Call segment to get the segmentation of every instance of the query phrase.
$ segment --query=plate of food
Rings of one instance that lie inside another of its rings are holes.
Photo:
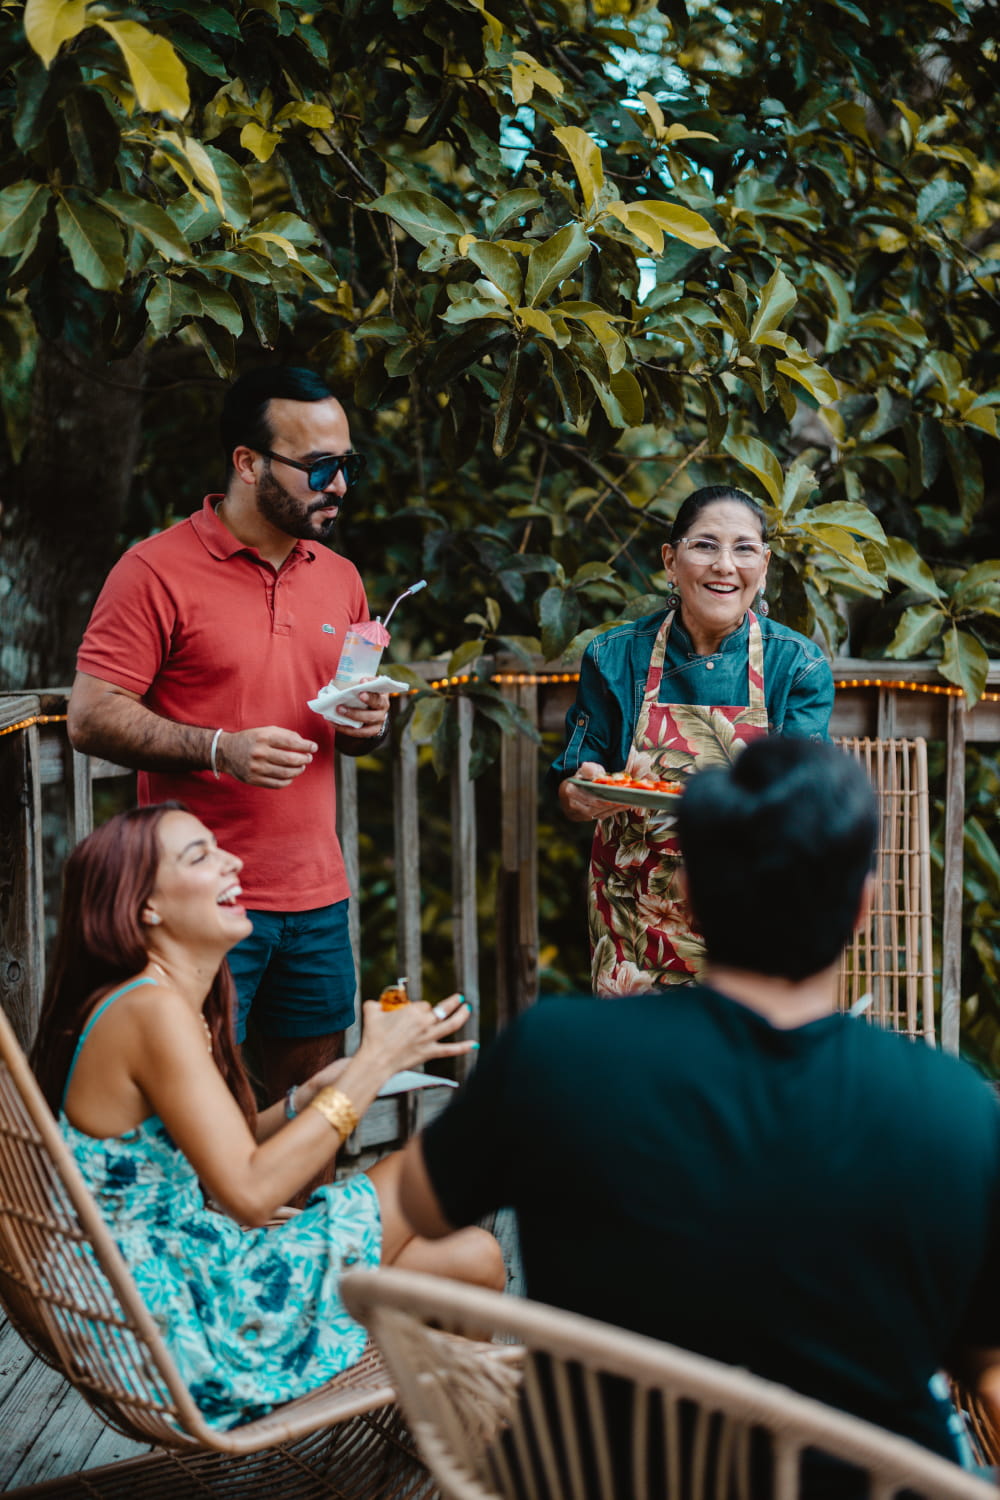
[[[617,803],[624,807],[634,807],[669,812],[675,810],[677,802],[684,789],[683,782],[656,778],[645,778],[633,777],[624,772],[617,772],[601,778],[587,779],[573,776],[572,784],[583,791],[603,800]]]

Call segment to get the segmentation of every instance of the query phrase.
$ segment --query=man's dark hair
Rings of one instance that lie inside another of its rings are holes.
[[[232,455],[236,447],[245,446],[258,451],[272,447],[273,433],[268,416],[268,404],[274,399],[310,402],[330,399],[334,394],[323,379],[310,369],[302,367],[265,366],[249,372],[236,380],[229,388],[224,399],[220,424],[228,477],[232,471]]]
[[[854,929],[865,879],[872,867],[877,827],[876,801],[870,782],[858,763],[845,752],[826,743],[774,737],[754,741],[728,769],[708,769],[693,776],[678,805],[677,828],[694,913],[705,939],[710,962],[797,981],[818,973],[836,961]]]

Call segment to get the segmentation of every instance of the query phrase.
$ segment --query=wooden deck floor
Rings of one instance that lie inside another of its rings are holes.
[[[113,1432],[61,1376],[34,1357],[0,1311],[0,1494],[109,1464],[152,1451]],[[524,1294],[513,1216],[503,1212],[493,1226],[503,1248],[508,1270],[508,1290],[515,1294]]]

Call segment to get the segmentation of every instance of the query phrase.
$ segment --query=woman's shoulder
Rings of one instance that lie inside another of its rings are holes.
[[[758,621],[764,641],[784,644],[789,647],[798,649],[802,655],[815,660],[828,660],[826,654],[820,646],[813,640],[789,626],[771,617],[758,616]]]

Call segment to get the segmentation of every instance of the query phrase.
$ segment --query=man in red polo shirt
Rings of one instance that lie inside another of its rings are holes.
[[[341,1053],[344,1029],[353,1020],[355,977],[347,926],[348,881],[336,832],[333,749],[352,755],[367,752],[385,736],[388,697],[364,693],[351,730],[335,728],[306,704],[335,673],[348,625],[369,617],[362,581],[353,565],[323,545],[365,460],[352,451],[346,412],[318,376],[306,369],[267,366],[236,381],[225,397],[221,426],[228,468],[226,493],[208,496],[196,515],[130,549],[113,568],[99,597],[79,651],[67,726],[74,748],[138,769],[140,803],[181,799],[243,863],[241,896],[255,929],[229,956],[239,996],[238,1039],[242,1041],[252,1003],[267,1094],[272,1101]]]

